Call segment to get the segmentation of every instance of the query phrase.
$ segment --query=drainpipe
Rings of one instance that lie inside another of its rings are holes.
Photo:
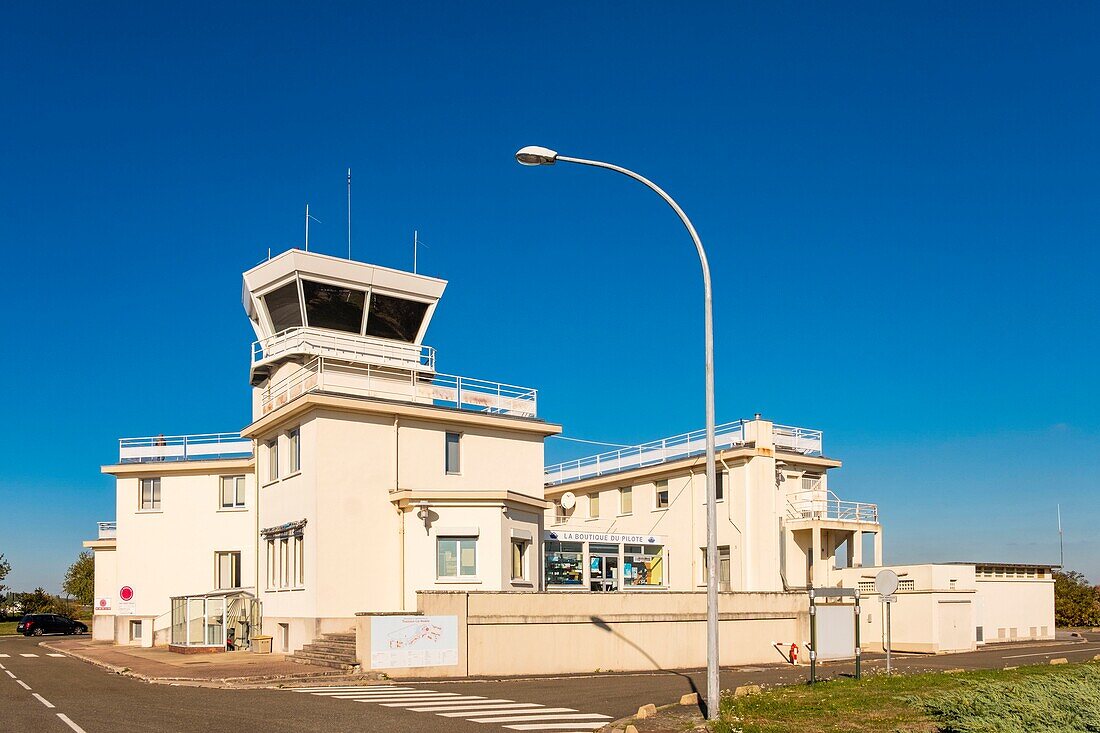
[[[399,505],[397,509],[400,515],[400,522],[399,535],[400,543],[399,554],[400,558],[399,567],[400,576],[399,581],[400,605],[401,610],[406,610],[405,591],[405,568],[406,560],[405,537],[405,512]],[[395,414],[394,419],[394,470],[395,476],[394,491],[400,490],[399,443],[399,419]]]

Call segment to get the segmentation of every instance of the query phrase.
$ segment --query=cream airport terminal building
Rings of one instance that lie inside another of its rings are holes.
[[[303,660],[404,674],[465,675],[701,666],[705,573],[705,477],[702,430],[551,466],[544,463],[544,441],[562,428],[540,418],[537,389],[442,373],[425,336],[447,283],[440,279],[292,249],[244,272],[243,305],[257,336],[251,350],[252,416],[241,432],[120,439],[118,461],[101,469],[116,478],[116,518],[84,544],[96,551],[94,638],[189,652],[246,648],[258,637]],[[758,415],[718,427],[719,565],[723,664],[778,661],[780,645],[808,642],[807,588],[842,587],[863,591],[862,646],[876,649],[884,631],[872,580],[884,563],[883,529],[876,503],[846,498],[830,474],[842,464],[826,454],[821,431],[772,423]],[[1054,638],[1052,566],[986,563],[902,566],[893,622],[894,649],[931,652],[967,651],[990,641]],[[534,661],[507,652],[527,643],[554,650]]]

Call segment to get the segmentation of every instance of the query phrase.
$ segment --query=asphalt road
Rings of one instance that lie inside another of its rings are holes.
[[[553,733],[578,733],[634,712],[641,703],[669,703],[704,684],[704,672],[561,676],[553,678],[393,683],[387,688],[285,690],[251,689],[231,690],[152,684],[113,674],[73,658],[53,656],[34,639],[3,637],[0,646],[0,733],[214,732],[323,730],[327,733],[375,731],[394,733],[437,731],[500,733],[514,730]],[[1000,646],[974,653],[940,656],[896,655],[896,667],[902,671],[1009,666],[1044,663],[1057,656],[1083,662],[1100,653],[1100,634],[1092,634],[1090,639]],[[806,667],[766,666],[724,670],[722,685],[728,689],[741,684],[795,683],[806,678]],[[863,669],[870,671],[884,668],[882,655],[867,655]],[[823,665],[822,676],[850,673],[850,665]]]

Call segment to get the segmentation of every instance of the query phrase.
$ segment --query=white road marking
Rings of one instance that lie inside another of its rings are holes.
[[[46,655],[49,657],[54,657],[58,658],[62,657],[66,657],[67,655],[60,653],[50,653]]]
[[[546,730],[569,731],[577,731],[581,729],[595,730],[604,726],[605,722],[574,722],[570,723],[529,723],[504,726],[505,728],[515,730],[528,730],[535,731]]]
[[[37,654],[31,653],[21,653],[20,655],[21,657],[30,658],[37,658],[38,656]]]
[[[325,692],[345,690],[383,691],[388,690],[401,690],[414,689],[407,687],[372,685],[349,685],[345,686],[326,686],[299,688],[292,688],[292,691],[297,692],[311,693],[315,694]]]
[[[331,696],[339,699],[357,699],[366,702],[381,701],[390,702],[414,700],[422,699],[426,701],[432,699],[438,698],[443,699],[447,698],[460,697],[459,693],[451,693],[431,692],[429,693],[399,693],[385,696],[367,695],[348,694]]]
[[[39,700],[40,702],[48,708],[55,708],[55,706],[39,694],[37,693],[32,693],[32,696]]]
[[[0,658],[8,658],[11,656],[8,654],[0,654]]]
[[[3,664],[0,664],[0,670],[6,670],[6,666],[5,668]]]
[[[21,680],[17,679],[16,678],[16,682],[26,690],[31,690],[31,688],[28,684]],[[14,679],[14,674],[13,677]]]
[[[491,717],[474,717],[468,718],[471,722],[488,723],[500,723],[534,721],[573,720],[609,720],[610,716],[598,714],[582,713],[561,713],[570,709],[562,709],[548,708],[537,713],[528,715],[514,713],[506,715]]]
[[[415,692],[419,691],[412,688],[397,688],[378,691],[379,690],[364,689],[362,686],[357,688],[354,687],[345,689],[336,689],[326,690],[322,692],[315,692],[309,693],[318,696],[329,696],[341,694],[357,693],[367,695],[388,695],[402,693]]]
[[[17,678],[15,674],[9,670],[5,670],[6,674],[10,677],[14,679]]]
[[[65,715],[61,713],[58,713],[57,716],[71,728],[76,733],[85,733],[87,732]]]
[[[439,712],[435,714],[444,717],[471,717],[529,713],[538,713],[547,710],[542,705],[536,704],[514,704],[516,705],[493,706],[486,708],[467,709],[462,711]]]
[[[1079,649],[1068,650],[1062,649],[1055,651],[1043,653],[1037,653],[1005,656],[1001,659],[1012,659],[1028,657],[1045,656],[1051,656],[1058,654],[1069,652],[1087,652],[1100,650],[1100,646],[1095,648]]]
[[[380,703],[380,706],[387,707],[405,707],[428,704],[431,704],[436,701],[430,699],[425,700],[393,702],[386,702]],[[484,701],[486,698],[479,696],[459,696],[445,699],[438,702],[456,703],[460,704],[464,703],[468,704],[474,701]]]
[[[481,708],[487,708],[492,709],[516,707],[526,707],[532,704],[527,703],[517,703],[513,701],[505,699],[490,699],[479,702],[455,702],[448,704],[431,705],[422,707],[410,707],[409,710],[415,712],[428,712],[466,710]]]

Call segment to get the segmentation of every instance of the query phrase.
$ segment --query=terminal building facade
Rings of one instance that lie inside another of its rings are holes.
[[[115,478],[116,520],[100,523],[98,537],[84,543],[96,552],[94,637],[126,644],[162,645],[181,651],[241,648],[257,635],[272,636],[275,651],[298,652],[325,635],[353,631],[364,614],[417,613],[432,594],[485,594],[540,594],[551,605],[597,603],[595,593],[635,597],[700,591],[705,587],[705,474],[702,431],[550,466],[544,463],[544,441],[562,428],[540,418],[537,389],[438,372],[435,352],[423,341],[447,283],[440,279],[292,249],[244,272],[243,306],[257,337],[251,352],[252,415],[241,432],[120,439],[118,461],[101,469]],[[718,429],[720,589],[731,597],[791,605],[811,587],[866,585],[869,569],[884,566],[882,529],[877,504],[838,498],[829,473],[842,465],[824,454],[821,431],[775,424],[759,415]],[[951,651],[998,639],[1053,637],[1053,596],[1050,566],[1032,566],[1008,589],[991,574],[989,603],[978,600],[987,567],[968,565],[944,575],[913,568],[914,592],[945,595],[935,602],[966,603],[968,611],[950,617],[966,628],[946,646],[932,639],[938,629],[915,631],[914,651]],[[1028,595],[1026,619],[1005,618],[1005,592]],[[997,632],[981,629],[981,613],[997,616]]]

